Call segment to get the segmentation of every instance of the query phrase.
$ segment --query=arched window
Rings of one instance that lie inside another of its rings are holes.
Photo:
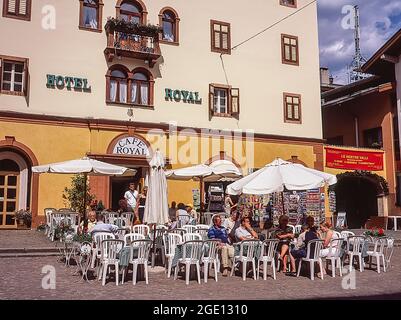
[[[146,9],[144,5],[141,1],[127,0],[122,0],[124,1],[119,0],[116,7],[117,9],[117,17],[118,17],[126,21],[130,21],[134,23],[143,24],[147,23],[146,22],[146,13],[147,15]]]
[[[139,68],[133,71],[133,78],[131,88],[131,103],[138,105],[142,105],[149,106],[153,104],[153,81],[151,75],[148,71],[141,68]]]
[[[167,43],[171,43],[178,44],[179,40],[179,22],[180,20],[176,11],[172,8],[166,7],[161,10],[159,16],[159,25],[163,28],[163,32],[161,36],[161,41]]]
[[[122,67],[119,66],[111,68],[106,76],[107,78],[107,101],[114,103],[128,103],[128,94],[127,90],[128,86],[128,72]]]
[[[80,23],[79,27],[83,29],[87,29],[92,30],[101,31],[103,2],[100,0],[80,0]]]

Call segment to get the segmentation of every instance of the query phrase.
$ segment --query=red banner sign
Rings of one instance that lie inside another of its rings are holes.
[[[326,148],[326,167],[333,168],[351,170],[379,171],[383,171],[383,152],[371,152],[351,150],[342,149]]]

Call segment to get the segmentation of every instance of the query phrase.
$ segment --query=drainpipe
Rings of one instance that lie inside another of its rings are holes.
[[[354,118],[355,128],[355,141],[356,147],[359,147],[359,128],[358,117],[355,116]]]

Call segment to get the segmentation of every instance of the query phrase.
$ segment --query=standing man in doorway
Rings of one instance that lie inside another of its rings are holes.
[[[124,197],[127,201],[128,209],[129,209],[133,212],[135,216],[135,220],[138,221],[139,219],[138,210],[136,210],[136,206],[138,197],[138,192],[136,189],[136,184],[132,182],[132,183],[129,184],[129,190],[126,191],[124,195]]]

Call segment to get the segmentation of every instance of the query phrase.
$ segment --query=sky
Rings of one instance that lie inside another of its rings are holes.
[[[360,48],[363,56],[368,59],[396,32],[401,28],[401,0],[318,0],[319,37],[320,57],[320,66],[329,67],[330,71],[334,78],[334,83],[347,84],[347,66],[351,63],[354,52],[354,32],[350,17],[347,5],[348,6],[358,5],[360,10],[361,38]]]

